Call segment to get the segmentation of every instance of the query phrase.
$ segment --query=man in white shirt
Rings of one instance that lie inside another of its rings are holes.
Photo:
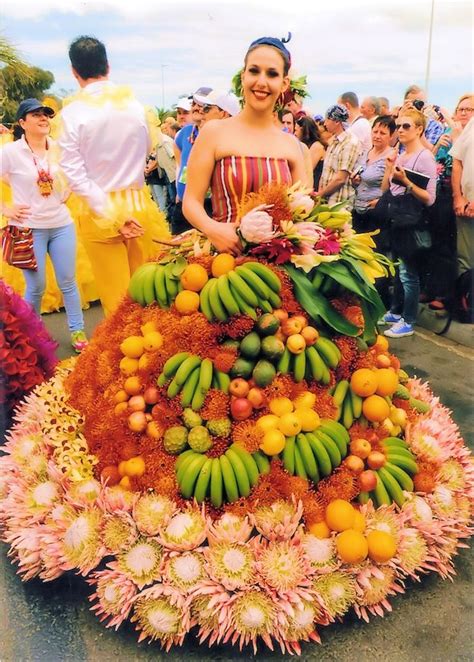
[[[360,107],[360,111],[363,117],[368,120],[372,128],[377,117],[381,115],[380,108],[380,102],[378,97],[372,96],[364,98]]]
[[[371,126],[368,120],[361,114],[357,95],[353,92],[345,92],[339,98],[338,103],[346,108],[348,112],[348,123],[347,130],[358,138],[361,144],[362,151],[360,163],[365,164],[367,155],[372,146],[371,131]]]
[[[452,180],[453,198],[453,203],[457,224],[457,255],[459,275],[474,268],[474,118],[472,116],[451,149],[450,154],[453,158]]]
[[[165,227],[158,211],[154,211],[144,185],[144,172],[146,156],[151,148],[145,110],[128,88],[116,86],[108,81],[109,68],[105,46],[94,37],[80,37],[71,43],[69,51],[73,74],[81,90],[65,103],[61,116],[61,128],[58,142],[61,149],[61,165],[71,189],[87,204],[78,221],[80,232],[89,257],[104,311],[106,315],[116,308],[127,288],[131,275],[152,253],[151,230],[165,232]]]

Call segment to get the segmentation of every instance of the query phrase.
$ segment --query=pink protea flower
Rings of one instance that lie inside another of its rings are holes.
[[[92,505],[99,497],[102,488],[100,482],[92,478],[91,478],[73,483],[68,491],[68,499],[73,503],[79,505]]]
[[[240,650],[246,645],[251,644],[255,654],[257,650],[257,641],[260,637],[270,649],[274,649],[272,638],[276,636],[278,625],[278,610],[273,600],[263,592],[256,588],[236,593],[230,598],[228,606],[223,612],[225,618],[222,622],[221,628],[224,633],[223,643],[230,641],[233,645],[238,642]]]
[[[314,569],[320,574],[325,574],[333,571],[340,566],[340,562],[336,556],[336,552],[334,538],[324,539],[320,539],[311,534],[304,534],[301,540],[301,544],[308,559]]]
[[[392,612],[392,607],[388,601],[388,597],[404,592],[403,586],[396,582],[396,574],[394,569],[388,565],[378,566],[368,564],[357,574],[357,597],[354,607],[356,614],[365,621],[369,623],[369,614],[381,616],[384,616],[385,611]]]
[[[417,581],[420,581],[419,576],[420,573],[425,573],[430,569],[429,562],[429,553],[428,546],[423,536],[416,528],[405,527],[401,530],[398,542],[396,555],[392,562],[403,575],[408,576]]]
[[[135,522],[129,513],[116,511],[115,513],[105,515],[103,519],[102,532],[102,540],[108,552],[115,555],[122,553],[133,545],[137,541],[139,534]]]
[[[133,517],[140,532],[145,535],[152,536],[157,535],[162,527],[167,525],[170,519],[176,512],[176,504],[167,497],[152,493],[140,495],[133,507]]]
[[[9,556],[18,563],[18,572],[21,576],[23,581],[27,581],[39,575],[42,568],[42,561],[40,552],[42,539],[42,524],[35,524],[27,527],[4,531],[3,540],[10,545]]]
[[[159,640],[162,647],[168,652],[173,645],[182,645],[185,637],[190,628],[191,620],[185,596],[175,588],[164,584],[160,584],[147,589],[138,594],[134,600],[132,622],[136,623],[136,630],[140,632],[139,643],[147,638],[151,641]]]
[[[461,491],[465,489],[466,485],[466,479],[463,466],[457,459],[450,459],[442,464],[437,473],[436,478],[437,482],[444,484],[445,487],[452,491]]]
[[[122,488],[120,485],[109,487],[104,487],[98,499],[98,506],[105,512],[113,513],[114,512],[131,512],[138,497],[137,493],[131,492]]]
[[[256,549],[257,568],[265,583],[273,590],[280,594],[286,595],[296,591],[300,588],[306,589],[311,586],[312,567],[303,547],[298,539],[278,541],[263,542],[258,545]]]
[[[138,539],[130,548],[122,553],[117,555],[116,560],[116,566],[119,570],[136,584],[140,589],[161,579],[162,575],[163,549],[159,543],[151,539]]]
[[[296,214],[299,214],[303,217],[307,217],[313,209],[315,205],[315,203],[311,196],[307,192],[303,191],[296,191],[289,194],[289,206],[290,210]]]
[[[269,205],[262,204],[257,206],[241,218],[239,226],[239,230],[242,236],[247,242],[257,244],[265,243],[271,240],[275,235],[273,227],[273,220],[270,214],[264,210],[271,209]]]
[[[342,617],[350,608],[354,603],[356,596],[356,582],[354,576],[343,570],[336,570],[336,571],[322,575],[317,576],[313,582],[313,589],[319,600],[324,606],[326,612],[330,620],[334,620],[338,617]]]
[[[251,585],[255,580],[255,559],[252,545],[240,543],[234,543],[220,542],[204,549],[204,553],[207,563],[207,571],[210,577],[215,581],[222,584],[224,588],[231,591]]]
[[[223,542],[232,543],[236,542],[245,543],[251,535],[253,528],[249,521],[249,517],[243,517],[230,513],[224,513],[219,519],[214,521],[211,518],[207,517],[208,540],[211,545],[216,543]]]
[[[373,530],[379,530],[388,533],[397,539],[399,534],[400,529],[403,524],[399,514],[397,513],[395,505],[383,506],[375,509],[371,501],[360,510],[365,515],[366,523],[366,534]]]
[[[128,617],[132,607],[133,601],[138,591],[136,584],[125,575],[115,568],[115,564],[112,563],[107,565],[107,569],[94,572],[87,581],[91,586],[95,586],[95,592],[89,596],[89,600],[96,603],[91,608],[99,617],[101,622],[107,621],[104,626],[117,629]]]
[[[310,601],[304,600],[295,608],[292,616],[288,616],[286,625],[279,627],[278,635],[275,637],[280,645],[283,655],[285,652],[301,655],[301,641],[321,643],[320,638],[315,628],[315,622],[323,616],[323,610],[317,601]]]
[[[196,588],[207,576],[204,557],[201,550],[193,550],[195,551],[182,553],[178,552],[170,552],[166,561],[163,574],[166,582],[186,594]]]
[[[169,521],[166,526],[161,528],[157,538],[166,549],[177,551],[182,551],[194,549],[203,543],[207,535],[205,518],[203,513],[193,506],[189,506],[188,508],[174,515]]]
[[[291,538],[295,533],[300,523],[303,512],[303,505],[300,500],[297,505],[293,496],[291,503],[282,499],[274,502],[268,506],[260,506],[250,516],[250,520],[258,531],[269,540],[285,540]]]

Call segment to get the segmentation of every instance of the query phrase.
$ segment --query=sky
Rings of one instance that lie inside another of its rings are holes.
[[[168,108],[175,104],[179,96],[187,95],[204,85],[228,90],[232,76],[240,69],[247,47],[253,39],[266,35],[281,37],[292,31],[291,50],[295,75],[307,74],[310,97],[304,105],[314,113],[323,113],[343,91],[355,91],[361,99],[369,95],[388,97],[392,106],[399,104],[408,85],[415,83],[424,88],[429,61],[428,97],[431,102],[453,110],[460,95],[473,90],[473,4],[468,0],[333,0],[326,2],[307,0],[175,0],[2,0],[2,35],[14,44],[28,63],[51,71],[56,78],[53,90],[62,94],[76,90],[67,55],[68,44],[79,34],[93,35],[106,43],[113,82],[130,85],[143,103]],[[430,59],[428,58],[431,15],[433,19]]]

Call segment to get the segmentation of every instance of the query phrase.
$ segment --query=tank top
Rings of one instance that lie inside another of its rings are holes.
[[[211,197],[214,220],[221,222],[233,222],[237,220],[239,206],[245,195],[259,190],[261,186],[269,182],[275,182],[291,185],[292,179],[291,174],[287,160],[282,158],[245,156],[228,156],[217,161],[214,170],[211,182]]]

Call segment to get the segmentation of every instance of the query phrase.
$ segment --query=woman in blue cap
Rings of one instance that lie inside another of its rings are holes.
[[[39,314],[46,278],[46,255],[50,256],[58,284],[63,296],[71,338],[72,345],[76,352],[81,352],[87,345],[87,339],[84,333],[84,323],[79,294],[75,278],[76,250],[76,240],[75,227],[65,203],[67,191],[58,168],[55,146],[48,136],[50,131],[50,120],[55,114],[53,109],[34,98],[21,101],[16,116],[22,135],[20,139],[5,146],[2,151],[0,176],[11,186],[14,204],[8,205],[2,204],[2,213],[8,220],[8,225],[31,229],[37,268],[22,269],[26,284],[25,298]]]

